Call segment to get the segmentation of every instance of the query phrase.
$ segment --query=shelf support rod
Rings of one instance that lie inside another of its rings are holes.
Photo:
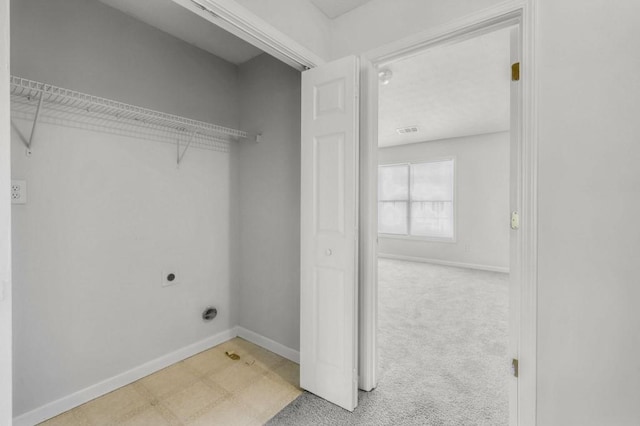
[[[44,93],[41,93],[37,106],[31,133],[29,138],[29,142],[25,144],[28,150],[30,151],[36,132],[39,120],[43,102],[44,98]]]
[[[177,147],[177,165],[179,166],[190,145],[193,141],[194,140],[197,133],[196,131],[193,131],[182,153],[180,151],[180,145],[179,140],[178,138]]]

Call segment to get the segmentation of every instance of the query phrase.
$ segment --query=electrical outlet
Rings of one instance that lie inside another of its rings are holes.
[[[22,180],[11,180],[11,200],[12,204],[27,204],[27,186],[26,181]]]

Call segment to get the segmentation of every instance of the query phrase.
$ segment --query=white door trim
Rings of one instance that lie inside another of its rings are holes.
[[[277,58],[295,68],[302,70],[311,68],[321,65],[326,62],[320,57],[291,38],[277,30],[247,9],[232,0],[171,0],[205,19]]]
[[[461,41],[492,29],[518,24],[522,33],[522,59],[520,68],[522,89],[520,120],[520,147],[518,188],[521,195],[519,210],[521,221],[519,242],[517,250],[519,261],[520,286],[519,321],[519,341],[516,350],[520,368],[517,386],[517,410],[512,411],[510,425],[531,426],[536,425],[536,359],[537,313],[537,108],[536,41],[536,0],[512,0],[411,37],[375,49],[362,56],[363,70],[363,121],[361,131],[361,227],[363,233],[370,233],[361,237],[361,272],[360,387],[366,391],[375,388],[378,380],[376,367],[378,356],[376,336],[377,320],[377,243],[377,173],[377,67],[394,59],[410,56],[430,47]]]
[[[0,81],[4,84],[0,84],[0,424],[12,424],[12,306],[11,283],[11,214],[10,191],[11,168],[10,141],[10,108],[9,81],[10,43],[9,22],[10,18],[9,7],[9,0],[0,0]]]

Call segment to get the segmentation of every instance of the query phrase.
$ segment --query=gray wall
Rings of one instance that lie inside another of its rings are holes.
[[[241,255],[239,277],[241,284],[241,307],[239,324],[295,350],[299,349],[300,206],[300,73],[267,55],[262,55],[240,66],[241,127],[250,131],[262,131],[264,141],[259,143],[244,143],[239,146],[240,194],[239,210]]]
[[[11,4],[11,74],[99,96],[108,97],[123,102],[236,128],[239,120],[237,73],[236,66],[130,17],[95,0],[14,0]]]
[[[27,179],[29,203],[13,206],[14,292],[14,415],[18,415],[99,382],[236,325],[238,311],[231,279],[231,207],[233,199],[229,153],[189,149],[179,170],[175,167],[175,145],[62,126],[42,125],[34,143],[33,156],[28,159],[15,133],[12,138],[13,178]],[[128,17],[94,0],[20,0],[12,2],[12,72],[18,75],[151,108],[234,127],[239,124],[237,67]],[[219,307],[219,317],[212,323],[204,324],[198,315],[208,303]],[[161,288],[161,271],[178,268],[178,285]],[[29,133],[30,122],[16,121],[23,133]]]
[[[379,235],[379,254],[384,254],[448,262],[475,267],[495,268],[499,270],[507,270],[509,262],[509,132],[496,133],[411,144],[380,149],[378,155],[380,165],[407,162],[418,163],[435,159],[451,157],[455,158],[455,199],[456,209],[455,232],[456,238],[455,242],[426,241],[419,238],[401,238]]]

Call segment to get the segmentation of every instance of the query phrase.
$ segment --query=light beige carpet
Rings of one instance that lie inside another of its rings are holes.
[[[379,259],[379,305],[380,377],[378,388],[371,392],[359,392],[359,405],[354,412],[350,413],[306,392],[275,416],[268,424],[273,425],[442,425],[453,426],[476,425],[499,426],[508,425],[508,396],[507,392],[508,362],[506,349],[508,336],[508,275],[504,274],[428,264]]]

